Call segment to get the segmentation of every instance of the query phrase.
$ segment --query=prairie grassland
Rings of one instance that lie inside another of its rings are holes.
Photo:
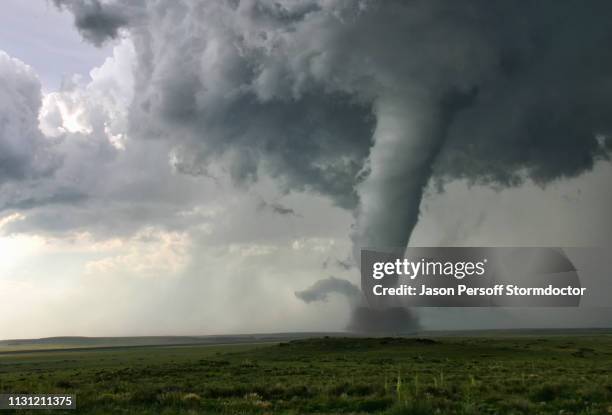
[[[114,348],[93,350],[39,351],[15,354],[0,354],[0,393],[68,393],[77,395],[77,410],[66,413],[110,414],[197,414],[201,413],[238,414],[365,413],[400,414],[612,414],[612,336],[602,334],[577,336],[459,337],[427,338],[318,338],[271,344],[212,346],[179,346]],[[35,414],[60,412],[33,410]]]

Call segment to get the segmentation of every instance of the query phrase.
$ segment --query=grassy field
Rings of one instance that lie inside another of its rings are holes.
[[[90,350],[67,350],[0,353],[0,393],[68,393],[77,395],[77,410],[66,413],[129,414],[219,413],[224,414],[373,413],[394,414],[612,414],[612,335],[599,334],[574,336],[555,335],[417,338],[321,338],[280,343],[206,346],[120,347]],[[41,414],[47,411],[35,410],[30,413]]]

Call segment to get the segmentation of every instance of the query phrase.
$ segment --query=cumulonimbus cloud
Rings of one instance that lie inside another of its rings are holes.
[[[236,181],[256,180],[259,174],[272,174],[289,188],[311,190],[331,196],[338,204],[356,212],[355,246],[406,246],[418,217],[423,188],[431,179],[463,178],[498,185],[516,185],[527,177],[543,184],[560,177],[577,175],[591,168],[595,160],[606,157],[610,149],[612,56],[609,51],[611,5],[606,1],[561,3],[550,1],[529,3],[475,1],[397,1],[377,2],[364,0],[244,1],[113,1],[55,0],[74,13],[77,26],[86,37],[97,44],[125,30],[133,39],[138,55],[134,101],[130,113],[132,130],[142,137],[158,137],[176,142],[176,156],[198,166],[190,171],[203,171],[210,162],[222,157]]]
[[[170,140],[176,165],[188,173],[208,174],[208,165],[222,160],[236,182],[249,183],[264,173],[275,177],[288,189],[308,190],[327,195],[339,205],[354,212],[356,224],[352,237],[356,259],[362,247],[405,247],[418,220],[424,187],[433,180],[461,179],[498,186],[514,186],[529,178],[542,186],[558,178],[576,176],[592,168],[596,160],[607,158],[612,144],[612,81],[612,54],[610,50],[612,6],[608,1],[578,2],[527,2],[472,0],[461,2],[448,0],[418,1],[318,0],[148,1],[54,0],[74,13],[76,25],[86,38],[98,44],[125,31],[132,39],[137,51],[134,97],[130,111],[131,132],[136,137]],[[326,279],[299,295],[304,299],[324,297],[348,286],[346,281]],[[414,326],[414,315],[405,311],[407,323]],[[371,312],[366,310],[358,320],[368,322]]]

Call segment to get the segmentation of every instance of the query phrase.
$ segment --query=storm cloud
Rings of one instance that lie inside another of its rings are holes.
[[[500,188],[517,186],[529,180],[543,187],[554,180],[577,176],[592,169],[596,161],[609,158],[612,128],[612,55],[610,51],[612,6],[609,2],[557,2],[423,1],[312,0],[296,1],[156,1],[138,4],[125,0],[103,3],[73,0],[63,1],[74,12],[79,30],[95,44],[116,36],[120,27],[129,32],[137,51],[134,96],[129,115],[131,133],[140,138],[171,142],[177,170],[207,175],[212,165],[221,164],[238,184],[252,184],[264,174],[275,178],[286,190],[311,191],[323,194],[354,213],[353,254],[358,261],[360,248],[406,247],[419,219],[424,190],[432,181],[443,187],[446,182],[459,179]],[[345,286],[331,279],[319,281],[308,295],[324,288],[336,291]]]
[[[131,129],[142,137],[171,140],[176,146],[176,158],[202,171],[220,158],[238,183],[253,182],[261,173],[276,177],[287,189],[310,190],[332,197],[339,205],[356,212],[355,246],[405,246],[418,219],[423,189],[431,179],[446,180],[458,178],[500,186],[514,186],[529,178],[543,185],[557,178],[574,176],[591,169],[597,159],[606,158],[609,150],[612,60],[608,47],[612,32],[608,23],[612,8],[605,0],[591,3],[546,1],[534,3],[471,1],[459,3],[448,1],[256,1],[96,2],[72,0],[59,2],[74,12],[78,27],[94,44],[116,36],[119,28],[125,28],[135,42],[138,58],[134,100],[130,110]]]
[[[75,0],[53,0],[54,4],[59,8],[67,8],[74,16],[74,24],[84,38],[96,45],[99,46],[107,40],[117,38],[122,27],[134,22],[136,16],[133,14],[142,9],[144,2],[141,0],[132,1],[121,5],[116,5],[104,3],[99,0],[89,0],[85,1]]]
[[[293,320],[283,317],[285,326],[243,324],[243,316],[262,302],[294,308],[299,318],[312,318],[312,328],[335,324],[321,317],[337,306],[331,301],[305,312],[293,292],[317,279],[323,259],[349,257],[349,222],[353,219],[352,240],[355,265],[361,246],[394,247],[421,241],[453,244],[533,241],[544,234],[557,241],[608,241],[607,198],[596,194],[608,185],[611,124],[611,8],[609,2],[540,2],[311,0],[175,0],[53,0],[60,9],[72,13],[77,31],[92,45],[116,44],[114,56],[91,73],[91,81],[67,80],[59,91],[43,92],[35,74],[24,64],[0,54],[0,204],[3,233],[49,235],[72,238],[81,233],[99,241],[117,237],[145,252],[97,261],[92,270],[140,269],[133,264],[148,263],[159,246],[193,245],[193,259],[207,251],[228,253],[222,262],[211,256],[189,274],[163,310],[169,324],[177,320],[170,306],[179,301],[194,325],[221,307],[232,307],[216,329],[292,327]],[[357,331],[372,331],[384,310],[364,311],[357,302],[348,326]],[[247,303],[210,301],[245,284],[240,277],[249,276],[259,290]],[[584,178],[592,177],[582,204],[570,209],[554,193],[581,187]],[[390,310],[403,327],[417,327],[411,310]],[[357,268],[329,262],[335,276],[352,279]],[[150,232],[159,235],[159,244],[145,250],[139,236]],[[207,284],[229,264],[234,265],[212,289]],[[331,286],[344,287],[357,296],[353,283],[333,281]],[[150,325],[149,307],[133,305]],[[446,191],[424,198],[424,190],[437,186]],[[280,246],[291,259],[283,263],[275,252]],[[206,313],[193,313],[190,308],[207,302]],[[117,276],[116,292],[126,282]],[[188,262],[179,254],[176,264]],[[285,316],[283,306],[273,312]]]

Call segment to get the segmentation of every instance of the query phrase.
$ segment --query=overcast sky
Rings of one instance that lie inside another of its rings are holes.
[[[612,168],[609,161],[612,126],[612,53],[609,48],[611,7],[605,2],[593,2],[592,7],[543,2],[538,6],[512,6],[513,2],[468,1],[462,7],[451,1],[378,3],[366,0],[236,1],[47,0],[3,1],[0,17],[0,310],[0,339],[65,335],[148,335],[343,330],[351,316],[350,299],[334,294],[324,302],[305,304],[294,293],[330,276],[359,283],[354,257],[360,246],[482,246],[612,246]],[[494,327],[611,325],[610,311],[542,310],[536,312],[421,310],[421,326],[433,329]]]

